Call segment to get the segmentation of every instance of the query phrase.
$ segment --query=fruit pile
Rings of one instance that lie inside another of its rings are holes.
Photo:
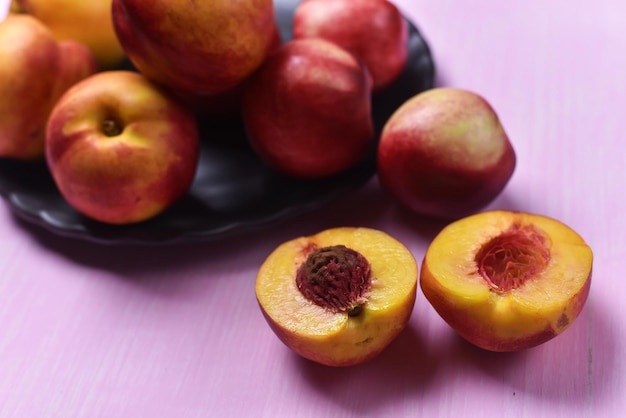
[[[394,110],[378,133],[373,123],[372,98],[396,81],[408,64],[409,24],[390,0],[305,0],[295,3],[289,41],[282,40],[272,0],[207,0],[203,2],[126,0],[76,1],[14,0],[10,15],[0,23],[0,57],[6,63],[0,71],[0,93],[4,99],[0,109],[0,158],[30,161],[44,159],[55,183],[69,204],[85,216],[107,224],[130,224],[145,221],[167,210],[190,189],[197,169],[201,142],[199,116],[218,119],[234,113],[241,117],[250,145],[262,161],[286,176],[298,179],[328,179],[359,164],[374,147],[379,183],[391,198],[419,216],[442,218],[452,221],[430,244],[421,266],[420,285],[427,299],[446,322],[471,343],[492,351],[512,351],[540,344],[559,334],[575,320],[587,299],[593,254],[583,239],[566,225],[543,216],[502,211],[478,213],[501,193],[515,171],[516,153],[492,106],[477,93],[455,88],[431,88],[408,99]],[[406,326],[415,303],[419,268],[409,249],[385,232],[364,228],[337,228],[284,243],[266,259],[257,276],[256,296],[269,324],[284,343],[303,356],[328,365],[356,365],[379,354]],[[120,70],[126,59],[134,70]]]
[[[216,120],[234,115],[241,119],[250,146],[265,163],[285,176],[303,180],[326,179],[345,172],[370,156],[377,139],[372,96],[385,90],[405,70],[408,58],[409,23],[392,3],[386,0],[347,0],[292,2],[294,12],[289,25],[288,40],[278,23],[273,0],[213,0],[202,2],[158,2],[146,7],[143,0],[102,0],[93,4],[71,0],[14,0],[12,11],[0,27],[7,48],[2,52],[12,64],[3,80],[21,79],[19,84],[4,82],[3,95],[20,104],[19,112],[5,112],[4,131],[0,139],[0,157],[27,160],[45,159],[59,192],[70,205],[85,216],[107,224],[130,224],[148,220],[163,212],[188,191],[198,164],[199,147],[204,139],[190,124],[191,119]],[[11,42],[20,29],[35,38],[29,42]],[[119,69],[129,61],[134,74]],[[27,73],[46,73],[44,77],[24,77]],[[41,59],[34,63],[29,57],[37,55]],[[43,49],[50,51],[46,58],[41,55]]]

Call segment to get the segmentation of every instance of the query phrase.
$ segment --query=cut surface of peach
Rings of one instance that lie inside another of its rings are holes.
[[[404,245],[386,233],[374,229],[344,227],[329,229],[308,237],[300,237],[281,244],[267,258],[258,272],[256,284],[256,296],[261,309],[274,332],[289,347],[301,356],[320,363],[333,366],[347,366],[365,362],[380,353],[405,327],[412,312],[416,294],[418,270],[414,257]],[[347,261],[340,262],[333,254],[351,250],[360,255],[361,264],[351,267]],[[335,282],[327,284],[321,283],[324,279],[317,279],[323,270],[335,268],[333,275]],[[315,286],[299,282],[298,275],[305,275],[303,266],[308,266],[308,274],[314,276]],[[369,266],[369,279],[363,279],[362,289],[358,290],[354,276],[365,270]],[[344,279],[345,271],[352,271],[352,278]]]
[[[441,317],[466,340],[482,348],[493,351],[516,351],[541,344],[560,334],[577,318],[587,299],[591,282],[592,250],[578,233],[558,220],[535,214],[507,211],[488,211],[461,219],[446,226],[431,243],[423,260],[420,275],[420,286],[426,297]]]

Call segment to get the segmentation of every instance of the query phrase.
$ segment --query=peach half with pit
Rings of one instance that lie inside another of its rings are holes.
[[[509,211],[488,211],[461,219],[443,228],[428,247],[420,270],[420,286],[425,296],[437,312],[458,334],[471,343],[486,350],[500,352],[518,351],[539,345],[559,335],[573,323],[585,305],[591,284],[592,250],[579,234],[560,221],[542,215]]]
[[[381,353],[404,329],[411,315],[416,297],[418,270],[413,254],[400,242],[385,232],[368,228],[339,227],[325,230],[312,236],[295,238],[280,245],[269,255],[259,270],[256,281],[256,297],[268,324],[282,342],[302,357],[329,366],[351,366],[366,362]]]

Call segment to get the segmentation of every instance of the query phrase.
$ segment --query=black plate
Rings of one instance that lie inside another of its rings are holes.
[[[148,221],[128,226],[113,226],[91,220],[81,215],[66,203],[58,191],[44,163],[29,163],[0,159],[0,194],[5,197],[16,214],[21,218],[44,227],[60,235],[104,243],[159,243],[200,239],[208,240],[268,225],[324,206],[364,184],[375,174],[375,148],[362,163],[346,172],[328,179],[312,181],[294,180],[279,174],[263,163],[248,146],[241,121],[218,127],[201,124],[202,135],[211,137],[212,141],[203,141],[199,165],[195,180],[187,196],[159,216]],[[388,89],[373,96],[373,113],[377,136],[388,118],[399,105],[414,95],[433,86],[434,80],[434,64],[427,44],[413,23],[409,22],[409,61],[403,74]],[[299,0],[275,0],[276,15],[283,41],[291,39],[293,13]]]

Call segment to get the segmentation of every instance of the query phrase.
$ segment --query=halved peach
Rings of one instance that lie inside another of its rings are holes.
[[[342,227],[329,229],[311,236],[295,238],[278,246],[262,264],[256,279],[256,298],[269,325],[282,342],[302,357],[330,366],[351,366],[370,360],[384,350],[406,326],[412,312],[416,296],[418,268],[412,253],[400,242],[384,232],[367,228]]]
[[[577,318],[587,299],[591,283],[592,251],[580,235],[566,225],[554,219],[535,214],[507,211],[489,211],[467,217],[449,224],[437,235],[428,248],[420,271],[420,286],[427,299],[442,318],[460,335],[472,344],[490,351],[517,351],[541,344],[560,334]]]

